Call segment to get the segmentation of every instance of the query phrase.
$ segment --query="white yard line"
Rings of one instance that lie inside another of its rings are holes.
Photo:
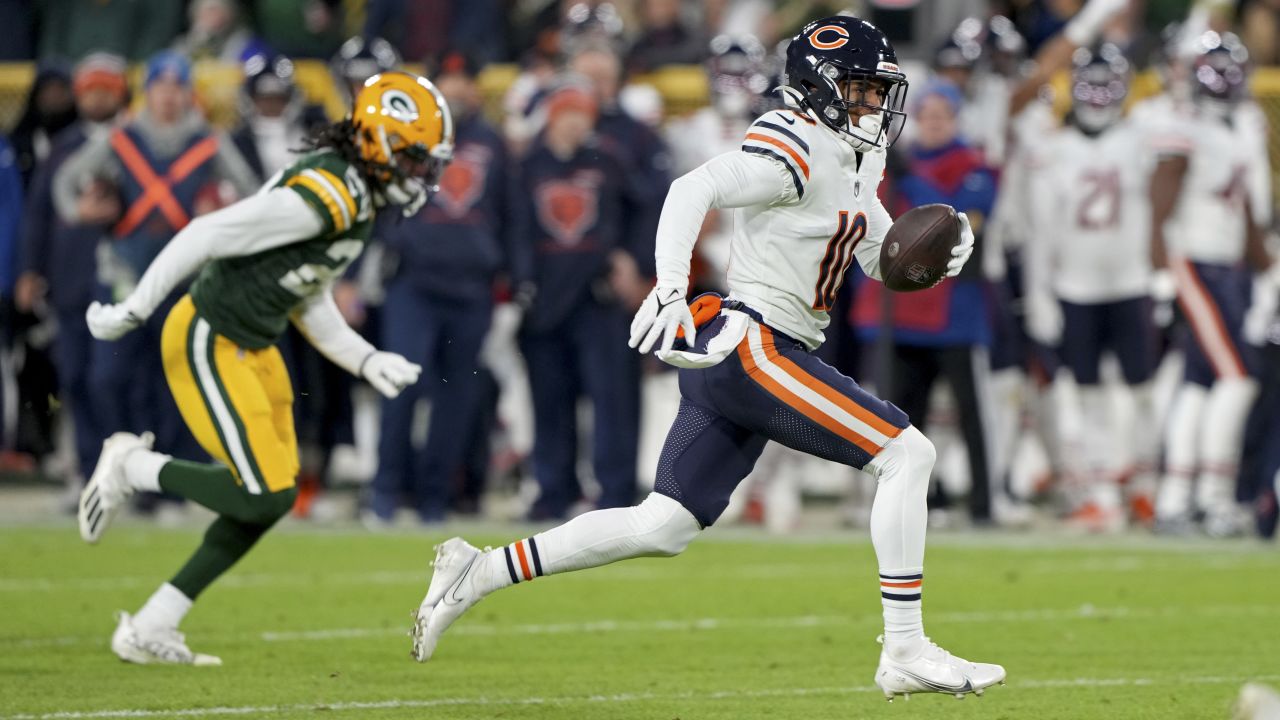
[[[172,710],[123,709],[75,711],[0,716],[0,720],[91,720],[107,718],[196,717],[272,714],[291,712],[329,712],[436,708],[465,706],[482,707],[545,705],[615,704],[641,702],[732,700],[874,693],[880,692],[875,686],[852,686],[848,687],[822,687],[668,693],[624,693],[603,695],[524,697],[518,698],[460,697],[414,700],[382,700],[286,705],[224,706]],[[1068,687],[1083,688],[1164,686],[1185,684],[1204,685],[1236,684],[1251,681],[1273,681],[1280,678],[1280,674],[1260,676],[1188,676],[1158,679],[1148,678],[1063,678],[1012,680],[1008,687],[994,689],[988,702],[998,703],[999,693]]]
[[[1060,574],[1065,572],[1118,573],[1152,570],[1184,571],[1191,568],[1222,571],[1273,568],[1280,564],[1280,556],[1248,554],[1194,556],[1171,554],[1166,556],[1129,555],[1063,560],[1035,560],[1008,568],[1016,573],[1029,575]],[[424,562],[422,570],[388,570],[342,573],[234,573],[219,579],[219,588],[312,587],[318,584],[347,585],[427,586],[429,571]],[[152,589],[161,581],[156,575],[91,578],[0,577],[0,593],[15,593]],[[857,567],[831,568],[827,562],[807,563],[799,558],[792,562],[722,568],[710,574],[697,573],[699,580],[748,580],[801,578],[834,572],[852,578],[865,576]],[[668,566],[622,566],[566,575],[558,582],[677,581],[690,578],[690,571],[676,561]]]
[[[464,623],[450,629],[450,636],[503,636],[581,634],[624,632],[684,632],[698,630],[709,631],[727,629],[795,629],[838,626],[879,625],[880,615],[808,615],[765,618],[711,618],[632,620],[605,619],[582,622],[531,624],[492,624]],[[1268,617],[1280,615],[1280,605],[1220,605],[1189,607],[1101,607],[1088,604],[1073,608],[1044,608],[1038,609],[929,613],[930,622],[947,624],[1028,623],[1117,619],[1154,619],[1188,617],[1210,618],[1221,617]],[[407,619],[402,627],[333,628],[297,631],[274,631],[225,635],[220,637],[239,641],[305,642],[400,636],[406,634],[409,623]],[[104,635],[0,639],[0,647],[22,648],[106,644]]]

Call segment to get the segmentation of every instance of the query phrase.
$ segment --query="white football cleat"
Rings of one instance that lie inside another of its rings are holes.
[[[118,432],[105,439],[95,470],[81,493],[77,512],[80,535],[85,542],[93,544],[98,541],[127,499],[133,492],[126,479],[123,466],[124,459],[129,452],[136,449],[150,449],[154,441],[153,433],[147,432],[140,436],[125,432]]]
[[[111,650],[123,661],[139,664],[169,664],[203,666],[219,666],[223,663],[219,657],[194,652],[187,647],[183,634],[175,629],[153,630],[140,629],[133,623],[133,619],[128,613],[120,612],[118,625],[111,639]]]
[[[909,699],[910,693],[938,693],[951,694],[962,699],[965,694],[972,693],[981,696],[986,687],[1005,682],[1006,672],[1002,666],[988,663],[974,663],[952,655],[925,637],[923,651],[913,660],[902,662],[893,660],[886,650],[882,650],[874,681],[890,702],[898,693]],[[883,643],[883,635],[877,640]]]
[[[425,662],[430,659],[442,633],[469,608],[485,595],[475,586],[476,564],[483,552],[456,536],[435,547],[437,554],[432,564],[434,571],[426,596],[414,614],[414,624],[410,631],[413,642],[412,655],[419,662]]]

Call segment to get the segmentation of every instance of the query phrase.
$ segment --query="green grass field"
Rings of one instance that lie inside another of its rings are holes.
[[[634,561],[584,573],[543,579],[496,594],[478,606],[446,635],[434,660],[421,666],[409,660],[408,617],[423,593],[432,544],[445,535],[380,535],[290,527],[268,536],[246,561],[203,597],[184,625],[191,646],[223,657],[221,668],[136,667],[117,662],[107,647],[115,609],[134,610],[194,547],[198,534],[123,524],[93,548],[80,544],[73,527],[0,529],[0,718],[275,717],[392,718],[735,718],[1225,718],[1241,684],[1248,679],[1280,680],[1280,549],[1249,544],[1162,543],[1146,538],[1088,542],[1020,536],[933,535],[926,574],[926,626],[935,640],[961,654],[1006,665],[1009,684],[961,701],[935,694],[887,704],[871,685],[880,619],[873,554],[864,538],[772,541],[746,533],[711,535],[677,558]]]

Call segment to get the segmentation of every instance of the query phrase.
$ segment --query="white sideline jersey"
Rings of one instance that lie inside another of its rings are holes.
[[[855,255],[867,275],[879,280],[879,250],[892,220],[876,195],[885,170],[886,156],[883,149],[861,153],[805,112],[787,109],[766,112],[748,129],[739,151],[782,167],[791,183],[781,197],[771,203],[735,208],[733,237],[727,281],[731,299],[740,300],[761,313],[765,322],[814,349],[824,341],[823,329],[829,324],[829,312]]]
[[[1147,294],[1150,282],[1150,218],[1149,181],[1154,159],[1140,127],[1126,118],[1093,138],[1071,125],[1065,126],[1045,137],[1035,152],[1031,194],[1032,210],[1036,231],[1031,241],[1039,245],[1030,253],[1040,265],[1036,276],[1049,284],[1055,296],[1073,303],[1086,304],[1109,302]]]
[[[1243,261],[1251,208],[1254,221],[1264,226],[1269,225],[1271,197],[1266,123],[1256,105],[1247,102],[1236,110],[1230,124],[1202,113],[1196,113],[1158,140],[1160,152],[1186,154],[1188,165],[1181,192],[1173,213],[1165,228],[1165,236],[1171,252],[1196,262],[1232,265]]]

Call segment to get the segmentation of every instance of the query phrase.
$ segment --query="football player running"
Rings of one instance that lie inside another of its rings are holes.
[[[375,209],[394,204],[410,215],[422,206],[452,154],[453,126],[445,100],[429,81],[408,73],[388,72],[370,78],[359,92],[351,116],[320,131],[309,143],[312,151],[272,177],[256,195],[193,221],[168,243],[128,298],[116,305],[92,304],[86,318],[94,337],[115,340],[141,324],[179,283],[198,270],[198,277],[167,317],[162,336],[162,358],[167,381],[188,428],[217,463],[192,463],[151,451],[151,434],[116,433],[105,441],[96,468],[80,499],[79,526],[83,540],[96,544],[128,497],[138,491],[168,492],[204,505],[218,514],[195,553],[169,582],[162,584],[136,615],[121,613],[110,647],[122,660],[138,663],[220,665],[220,659],[190,650],[177,627],[200,593],[239,560],[293,505],[299,461],[293,422],[293,388],[275,342],[292,321],[321,353],[390,398],[417,380],[421,368],[397,354],[377,351],[344,323],[331,294],[332,283],[361,252],[369,237]]]
[[[869,276],[880,280],[879,249],[892,220],[875,195],[885,167],[885,150],[901,126],[907,83],[883,32],[856,17],[831,17],[808,24],[789,44],[786,67],[786,109],[765,113],[748,130],[739,150],[718,156],[672,183],[657,231],[658,282],[633,321],[630,345],[680,367],[681,405],[660,458],[654,492],[636,507],[599,510],[499,549],[482,551],[455,537],[438,547],[432,580],[412,627],[414,657],[429,660],[443,632],[468,608],[492,591],[542,576],[603,565],[631,557],[676,555],[721,515],[735,486],[749,473],[769,440],[863,470],[879,479],[870,529],[878,560],[885,629],[876,682],[887,697],[914,692],[975,693],[1006,678],[1000,665],[969,662],[950,654],[924,636],[921,603],[928,487],[935,449],[898,408],[875,397],[813,355],[846,270],[855,257]],[[689,306],[685,297],[694,242],[707,212],[713,208],[733,210],[735,231],[728,299],[705,295]],[[962,215],[963,232],[945,272],[956,275],[972,252],[973,235]]]

